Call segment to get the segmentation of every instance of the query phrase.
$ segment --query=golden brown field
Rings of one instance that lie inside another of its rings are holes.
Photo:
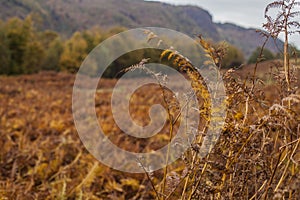
[[[268,62],[259,65],[257,75],[263,80],[257,83],[257,87],[252,94],[248,94],[254,66],[245,66],[241,69],[231,73],[224,71],[224,79],[228,89],[227,93],[229,102],[226,123],[219,141],[210,154],[203,159],[195,160],[192,156],[197,154],[197,148],[192,148],[178,161],[168,168],[168,173],[164,184],[164,169],[146,174],[134,174],[119,172],[103,165],[99,162],[84,148],[75,129],[72,114],[72,87],[76,76],[64,73],[44,72],[33,75],[26,75],[11,77],[0,77],[0,199],[137,199],[154,199],[158,194],[167,199],[211,199],[215,198],[228,199],[286,199],[290,197],[300,198],[300,149],[299,145],[300,125],[300,104],[299,89],[294,91],[294,95],[286,94],[284,85],[280,84],[281,76],[272,62]],[[167,144],[169,140],[167,125],[158,135],[150,139],[134,139],[125,137],[113,121],[110,109],[110,101],[111,89],[117,81],[108,79],[102,82],[104,86],[98,90],[96,98],[96,110],[104,112],[98,116],[100,123],[112,142],[129,151],[146,152],[155,149]],[[136,114],[136,119],[141,124],[146,123],[149,118],[146,114],[147,106],[156,103],[161,103],[161,99],[154,95],[157,88],[141,90],[132,100],[133,104],[132,108]],[[244,110],[247,95],[249,95],[249,117],[244,121]],[[300,85],[296,80],[299,76],[298,69],[295,73],[295,87]],[[268,72],[274,72],[275,76]],[[289,110],[287,103],[291,106]]]

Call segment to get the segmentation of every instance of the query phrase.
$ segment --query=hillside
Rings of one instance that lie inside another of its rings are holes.
[[[220,24],[214,23],[212,15],[207,11],[201,8],[193,6],[175,6],[158,2],[146,2],[139,0],[38,0],[11,0],[0,2],[0,19],[4,20],[16,16],[22,18],[31,13],[35,13],[41,18],[37,20],[40,29],[51,29],[68,36],[77,30],[81,30],[90,28],[94,26],[99,26],[105,29],[114,26],[123,26],[129,28],[151,26],[164,27],[169,28],[183,32],[193,36],[201,34],[216,41],[225,40],[232,43],[242,49],[246,56],[249,56],[252,51],[258,46],[262,44],[263,39],[255,31],[255,29],[247,29],[231,24]],[[266,47],[275,52],[279,51],[274,43],[270,41]],[[277,46],[282,46],[281,40]]]

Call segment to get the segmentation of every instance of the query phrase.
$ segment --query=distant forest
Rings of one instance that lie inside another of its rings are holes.
[[[30,14],[23,20],[15,17],[4,21],[0,21],[0,74],[12,75],[19,74],[27,74],[36,73],[43,70],[66,71],[76,73],[84,59],[92,50],[95,47],[104,40],[113,35],[126,30],[126,28],[118,26],[107,29],[103,29],[99,27],[95,27],[87,30],[75,32],[71,37],[66,38],[57,32],[50,30],[39,31],[36,27],[36,22]],[[146,52],[135,52],[134,55],[125,55],[113,63],[113,67],[104,74],[107,77],[115,77],[118,72],[123,68],[137,63],[146,56]],[[223,62],[223,66],[228,67],[234,67],[246,62],[245,57],[240,49],[231,44],[226,43],[227,52]],[[247,62],[255,62],[258,52],[257,48]],[[267,50],[265,59],[271,59],[275,58],[271,51]],[[152,56],[159,58],[159,52],[152,52]],[[125,44],[119,43],[120,48]]]

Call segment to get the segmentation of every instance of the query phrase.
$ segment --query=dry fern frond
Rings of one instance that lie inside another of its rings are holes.
[[[226,53],[226,51],[227,47],[226,47],[225,43],[222,44],[215,47],[211,44],[205,40],[203,38],[200,34],[198,37],[199,37],[200,41],[199,41],[201,46],[202,46],[204,50],[207,54],[206,56],[212,59],[215,65],[220,68],[221,66],[222,59],[223,59]]]

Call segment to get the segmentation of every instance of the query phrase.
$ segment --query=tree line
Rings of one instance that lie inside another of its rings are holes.
[[[101,42],[112,35],[125,30],[123,27],[116,27],[105,31],[98,27],[83,31],[77,31],[70,38],[65,38],[56,32],[50,30],[40,31],[35,28],[35,22],[32,16],[30,15],[23,20],[16,18],[12,18],[6,21],[0,21],[0,74],[12,75],[36,73],[43,70],[66,71],[73,73],[76,73],[84,59],[93,48]],[[105,74],[106,77],[114,77],[122,67],[129,67],[127,65],[131,65],[139,62],[144,56],[148,56],[149,52],[135,52],[134,56],[127,55],[121,56],[118,60],[114,62],[115,68],[107,70]],[[242,52],[235,46],[228,44],[227,47],[227,52],[223,62],[223,66],[228,67],[237,66],[245,62],[245,58]],[[256,50],[250,58],[252,63],[256,59],[255,56],[258,50]],[[268,59],[275,58],[271,51],[267,51]],[[151,52],[155,55],[159,55],[159,52]]]
[[[4,22],[0,20],[0,74],[12,75],[19,74],[26,74],[35,73],[44,70],[65,71],[76,72],[87,54],[98,44],[110,36],[126,29],[121,27],[116,27],[106,31],[99,28],[93,28],[89,30],[75,32],[71,37],[66,39],[56,32],[50,30],[38,31],[35,27],[35,23],[31,15],[22,20],[18,18],[12,18]]]

